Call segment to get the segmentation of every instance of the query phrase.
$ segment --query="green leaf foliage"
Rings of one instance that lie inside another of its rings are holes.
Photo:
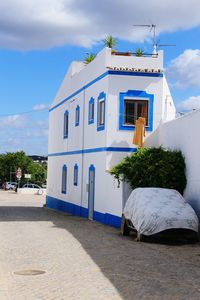
[[[161,147],[158,148],[145,148],[139,149],[134,153],[129,156],[125,157],[119,164],[115,166],[111,169],[110,174],[114,176],[118,181],[128,181],[133,189],[139,187],[153,187],[170,188],[179,191],[182,195],[186,185],[185,166],[184,158],[181,151],[174,151],[166,150]]]
[[[135,51],[135,55],[138,57],[139,57],[143,56],[144,52],[145,51],[141,48],[137,48]]]
[[[17,151],[19,152],[9,152],[5,154],[0,154],[0,180],[1,182],[10,181],[17,181],[16,176],[16,172],[17,168],[21,167],[22,173],[21,184],[26,183],[27,181],[28,180],[24,178],[24,174],[31,174],[32,178],[31,177],[31,182],[41,184],[46,182],[47,171],[47,167],[44,165],[35,162],[22,151]]]
[[[88,54],[84,61],[85,64],[89,64],[91,62],[95,59],[96,55],[92,53],[91,53],[89,54]]]
[[[112,49],[113,48],[117,45],[117,39],[114,37],[110,35],[106,36],[106,37],[103,41],[105,46]]]

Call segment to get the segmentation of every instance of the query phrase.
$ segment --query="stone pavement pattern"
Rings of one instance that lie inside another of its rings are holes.
[[[1,239],[0,252],[0,300],[38,300],[42,299],[49,300],[103,300],[166,299],[185,300],[191,299],[200,300],[200,244],[175,246],[136,242],[132,237],[122,237],[116,229],[73,216],[61,214],[43,208],[44,196],[18,195],[12,192],[0,191],[0,235]],[[14,275],[15,271],[31,269],[44,270],[45,274],[34,276],[26,276]]]

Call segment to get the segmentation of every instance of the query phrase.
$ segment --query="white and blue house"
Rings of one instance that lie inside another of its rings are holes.
[[[125,56],[120,53],[113,54],[109,48],[104,48],[90,64],[86,65],[82,62],[72,62],[68,71],[49,110],[49,143],[48,166],[48,178],[46,202],[47,207],[98,221],[116,227],[120,227],[121,217],[125,194],[122,184],[119,188],[108,171],[124,157],[136,150],[136,146],[132,144],[135,120],[140,116],[146,117],[146,126],[147,136],[153,132],[161,123],[175,118],[175,108],[163,71],[163,52],[159,51],[157,55],[152,55],[140,57],[132,56]]]

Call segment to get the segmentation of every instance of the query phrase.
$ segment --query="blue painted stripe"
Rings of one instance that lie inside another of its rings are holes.
[[[65,152],[49,153],[48,155],[49,157],[56,156],[76,155],[79,154],[102,152],[136,152],[137,150],[137,148],[121,147],[102,147],[98,148],[93,148],[89,149],[77,150]]]
[[[121,217],[106,213],[105,214],[95,211],[94,210],[93,219],[96,221],[104,224],[107,225],[117,228],[120,228],[121,224]]]
[[[80,216],[83,217],[88,218],[88,209],[75,204],[58,199],[48,195],[46,197],[46,207],[52,209],[63,212],[66,212],[76,216]],[[112,226],[116,228],[120,228],[121,222],[121,217],[107,213],[103,213],[95,211],[94,212],[94,220],[107,225]]]
[[[72,203],[63,201],[63,200],[58,199],[47,195],[46,198],[46,207],[60,211],[69,213],[73,215],[85,217],[87,218],[88,216],[88,209]]]
[[[50,109],[49,108],[49,112],[50,112],[66,102],[67,101],[74,97],[78,94],[82,92],[84,89],[84,87],[81,88],[66,98],[56,105]]]
[[[49,108],[49,112],[50,112],[66,102],[67,101],[74,97],[78,94],[85,90],[86,89],[90,86],[94,84],[96,82],[100,80],[106,76],[108,75],[108,71],[107,71],[101,75],[87,84],[85,85],[81,88],[77,90],[77,91],[70,95],[59,103],[50,109]]]
[[[109,71],[104,72],[102,75],[101,75],[96,78],[84,86],[83,88],[86,89],[98,81],[102,79],[108,75],[109,73]]]
[[[157,77],[155,78],[163,77],[163,74],[161,73],[156,73],[138,72],[122,71],[118,71],[111,70],[104,72],[104,73],[88,83],[89,84],[84,85],[84,86],[73,93],[56,105],[49,109],[49,112],[53,111],[55,109],[63,104],[67,101],[74,97],[98,81],[102,79],[108,75],[118,75],[123,76],[121,75],[130,76],[134,76],[153,77]]]

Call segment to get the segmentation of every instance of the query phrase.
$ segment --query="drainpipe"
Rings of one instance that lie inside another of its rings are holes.
[[[84,148],[85,131],[84,120],[85,122],[85,88],[84,86],[83,95],[83,107],[82,112],[83,110],[82,117],[83,115],[82,126],[82,145],[81,149],[83,152]],[[84,176],[84,154],[82,151],[82,161],[81,178],[81,200],[80,207],[81,205],[80,217],[82,214],[82,205],[84,193],[83,192]]]
[[[168,110],[167,111],[168,105],[168,101],[169,95],[166,95],[165,101],[165,105],[164,118],[164,122],[167,120]]]

